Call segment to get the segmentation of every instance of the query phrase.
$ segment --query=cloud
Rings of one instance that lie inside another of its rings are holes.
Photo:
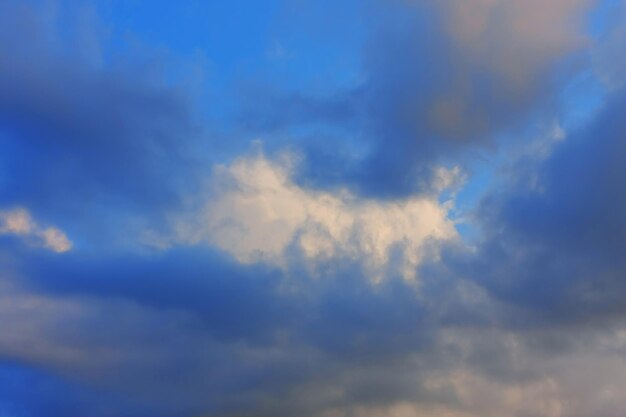
[[[370,273],[372,281],[379,281],[387,274],[398,274],[408,280],[415,279],[416,270],[424,257],[436,258],[438,245],[458,238],[454,223],[448,216],[453,200],[441,203],[435,198],[418,197],[391,202],[360,198],[347,190],[340,190],[333,193],[304,188],[295,183],[292,178],[297,159],[294,155],[283,155],[281,159],[269,160],[262,154],[237,159],[232,164],[219,166],[215,169],[213,191],[208,193],[209,199],[201,210],[176,223],[176,240],[189,243],[207,241],[228,252],[242,263],[265,262],[287,268],[295,254],[300,255],[313,266],[337,259],[350,259],[362,263]],[[446,170],[441,168],[437,186],[442,192],[459,182],[462,178],[458,169]]]
[[[67,252],[72,248],[72,243],[65,234],[64,232],[54,227],[42,227],[35,222],[28,211],[22,208],[16,208],[11,210],[6,210],[0,211],[0,235],[12,235],[17,236],[35,245],[44,247],[58,253]]]
[[[560,112],[560,91],[591,65],[586,55],[590,44],[584,19],[594,2],[585,0],[560,0],[551,2],[512,0],[370,2],[363,6],[368,10],[365,28],[369,38],[363,44],[362,59],[355,64],[358,78],[353,84],[320,97],[300,91],[286,91],[278,85],[265,94],[257,90],[249,92],[255,112],[246,111],[244,118],[253,131],[282,138],[286,134],[300,139],[294,146],[302,148],[304,160],[299,169],[302,183],[323,189],[348,187],[355,193],[369,197],[392,199],[418,193],[429,194],[439,165],[452,166],[467,163],[480,151],[492,149],[501,137],[518,138],[530,124],[549,121]]]
[[[411,183],[413,178],[427,178],[433,175],[433,167],[445,161],[464,161],[468,153],[491,146],[498,135],[515,132],[538,116],[543,117],[552,114],[558,90],[579,70],[581,63],[576,54],[585,45],[583,14],[590,2],[582,1],[556,1],[547,6],[541,2],[476,0],[468,2],[405,2],[383,14],[382,22],[366,53],[369,78],[365,87],[366,112],[374,137],[372,152],[357,177],[364,190],[380,195],[401,195],[417,191],[430,191],[421,184]]]
[[[620,272],[626,267],[620,254],[626,238],[623,214],[626,204],[619,191],[624,185],[623,160],[626,154],[621,138],[626,130],[621,114],[624,104],[624,91],[618,91],[607,100],[602,109],[588,126],[572,133],[555,147],[551,155],[533,170],[520,170],[518,165],[514,166],[504,188],[490,193],[482,203],[479,213],[486,234],[479,254],[467,264],[461,263],[464,273],[473,275],[496,294],[509,302],[518,303],[537,318],[560,321],[591,322],[596,320],[622,317],[624,311],[619,300],[625,289]],[[528,176],[535,178],[529,186]]]
[[[158,258],[135,255],[123,260],[108,257],[91,261],[73,253],[70,260],[44,259],[12,250],[12,263],[17,262],[15,279],[2,275],[0,315],[9,325],[0,337],[0,353],[24,363],[45,367],[55,374],[103,391],[93,402],[95,411],[112,396],[121,397],[144,410],[160,410],[156,415],[197,415],[204,411],[241,410],[247,403],[253,408],[262,397],[278,398],[293,385],[308,384],[311,377],[331,376],[346,362],[355,366],[354,337],[362,339],[357,356],[365,357],[419,343],[420,332],[408,332],[414,325],[403,322],[401,313],[414,311],[413,290],[403,284],[392,286],[380,284],[378,294],[372,293],[368,282],[356,276],[357,270],[347,269],[344,279],[314,281],[303,277],[301,290],[288,290],[277,272],[264,277],[259,266],[243,267],[205,251],[176,250]],[[267,409],[280,414],[286,412],[277,405]],[[290,407],[303,408],[295,401]],[[121,411],[130,409],[122,404]],[[166,377],[154,378],[155,373]]]
[[[453,0],[439,5],[444,12],[447,29],[452,35],[455,41],[467,55],[468,60],[490,72],[499,75],[509,86],[504,92],[512,95],[521,94],[535,83],[537,76],[550,68],[558,60],[588,43],[583,28],[585,13],[594,4],[587,0],[556,0],[547,4],[538,0],[523,1],[479,0],[471,1]]]
[[[9,387],[0,394],[0,411],[5,400],[9,411],[26,415],[56,416],[60,409],[91,416],[132,415],[168,416],[180,413],[195,415],[208,408],[206,391],[200,394],[199,389],[209,389],[209,384],[198,384],[201,376],[216,369],[210,365],[210,356],[219,353],[216,346],[209,350],[205,339],[193,337],[194,320],[182,313],[173,312],[164,314],[123,301],[104,300],[100,297],[58,297],[32,292],[3,278],[0,314],[7,325],[0,339],[0,354],[27,369],[45,370],[45,374],[31,376],[31,386],[19,379],[13,380]],[[177,352],[191,355],[186,343],[195,344],[204,356],[202,366],[198,354],[192,354],[200,367],[197,373],[175,370],[185,361]],[[155,371],[179,380],[176,384],[151,382],[150,374]],[[161,342],[173,335],[184,338],[173,344]],[[7,366],[0,364],[0,375],[7,373]],[[183,379],[187,381],[183,390],[176,389]],[[194,392],[183,393],[190,387]],[[173,328],[182,330],[171,334]],[[0,377],[0,384],[7,385]]]
[[[51,257],[48,263],[24,253],[13,257],[29,265],[40,263],[39,289],[3,284],[0,317],[8,326],[0,336],[0,352],[29,366],[44,367],[53,376],[96,392],[81,396],[87,415],[135,415],[285,416],[328,417],[429,416],[480,417],[619,415],[625,403],[619,394],[625,365],[623,324],[607,328],[513,327],[508,320],[508,309],[458,278],[448,282],[446,276],[430,277],[419,291],[400,280],[372,286],[358,275],[358,269],[346,268],[316,280],[297,276],[298,291],[279,273],[264,277],[256,266],[238,266],[204,250],[179,249],[158,259],[137,254],[124,261],[108,257],[90,263],[78,256],[69,264]],[[51,400],[45,395],[17,405],[32,411]],[[22,276],[16,283],[34,282]],[[23,272],[34,273],[32,268],[18,268]],[[65,274],[75,275],[60,283]],[[463,304],[474,318],[468,319]],[[14,389],[11,399],[20,398]],[[11,282],[3,273],[3,283]]]
[[[216,165],[199,163],[189,150],[216,150],[197,130],[185,92],[163,80],[136,69],[101,53],[97,34],[78,31],[51,11],[7,1],[0,6],[0,58],[0,91],[0,205],[16,208],[0,212],[0,414],[25,415],[265,417],[574,417],[623,415],[626,359],[624,260],[626,233],[624,92],[620,90],[619,66],[597,68],[612,93],[588,125],[574,131],[554,117],[557,98],[572,75],[588,69],[578,53],[588,47],[581,21],[587,1],[452,0],[367,3],[372,16],[359,85],[319,97],[270,91],[248,102],[253,109],[243,129],[263,131],[269,153],[246,154]],[[456,230],[453,203],[466,175],[462,165],[475,149],[486,149],[502,131],[523,142],[532,124],[546,121],[557,129],[517,161],[511,148],[502,151],[505,168],[494,172],[496,185],[470,217],[479,235],[469,245]],[[617,29],[607,38],[606,56],[614,56],[623,34]]]

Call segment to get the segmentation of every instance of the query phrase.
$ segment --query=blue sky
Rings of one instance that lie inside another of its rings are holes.
[[[625,136],[626,6],[622,0],[522,0],[316,1],[302,0],[166,1],[0,0],[0,417],[248,417],[570,417],[623,415],[626,378],[626,262]]]

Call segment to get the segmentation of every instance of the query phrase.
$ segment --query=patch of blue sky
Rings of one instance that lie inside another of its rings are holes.
[[[600,0],[597,5],[589,14],[587,18],[589,35],[594,39],[600,39],[616,24],[620,24],[618,16],[624,0]]]
[[[129,34],[143,43],[163,47],[182,57],[200,53],[206,58],[212,88],[218,91],[222,100],[241,79],[280,84],[281,89],[315,92],[320,95],[343,87],[353,87],[360,79],[359,60],[364,33],[360,19],[350,16],[353,9],[348,1],[332,8],[338,16],[332,19],[328,15],[329,6],[310,2],[282,2],[278,0],[239,0],[224,2],[188,1],[184,2],[156,1],[151,2],[114,0],[99,3],[103,18],[114,30],[119,41]],[[116,32],[115,28],[120,28],[123,32]]]
[[[591,120],[591,119],[602,106],[608,93],[605,86],[592,71],[586,71],[576,76],[573,80],[561,93],[559,98],[562,110],[560,123],[563,129],[567,132],[572,132],[581,127]]]
[[[495,154],[484,154],[469,166],[469,171],[470,175],[455,196],[454,205],[448,216],[456,222],[455,226],[459,234],[464,241],[470,243],[479,237],[479,231],[472,219],[474,211],[485,194],[493,187],[498,165],[498,156]]]

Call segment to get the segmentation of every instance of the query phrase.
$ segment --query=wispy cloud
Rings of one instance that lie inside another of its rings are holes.
[[[33,219],[28,211],[22,208],[16,208],[11,210],[6,210],[0,211],[0,235],[11,235],[19,237],[26,242],[37,246],[41,246],[58,253],[67,252],[72,248],[72,243],[63,231],[55,227],[50,226],[46,227],[42,227]]]

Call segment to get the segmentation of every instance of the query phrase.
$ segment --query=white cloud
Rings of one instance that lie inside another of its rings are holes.
[[[458,237],[453,221],[447,218],[451,203],[440,204],[435,198],[419,197],[397,201],[383,201],[359,198],[345,189],[334,193],[303,188],[290,179],[295,157],[287,155],[276,161],[269,160],[262,155],[240,158],[230,165],[217,167],[214,179],[215,192],[194,220],[177,221],[177,240],[189,243],[207,241],[230,253],[242,263],[267,262],[286,268],[289,262],[288,254],[295,250],[305,258],[314,271],[319,261],[338,259],[348,259],[361,262],[371,274],[372,281],[380,280],[384,272],[392,271],[400,274],[407,280],[415,279],[415,269],[426,256],[437,256],[437,243]],[[438,181],[447,186],[454,182],[450,177],[459,175],[458,170],[445,171],[441,170]]]
[[[23,208],[15,208],[15,209],[0,211],[0,235],[12,235],[19,236],[36,246],[44,247],[58,253],[69,251],[72,247],[72,243],[68,238],[64,232],[54,227],[42,227],[35,221],[27,210]]]

